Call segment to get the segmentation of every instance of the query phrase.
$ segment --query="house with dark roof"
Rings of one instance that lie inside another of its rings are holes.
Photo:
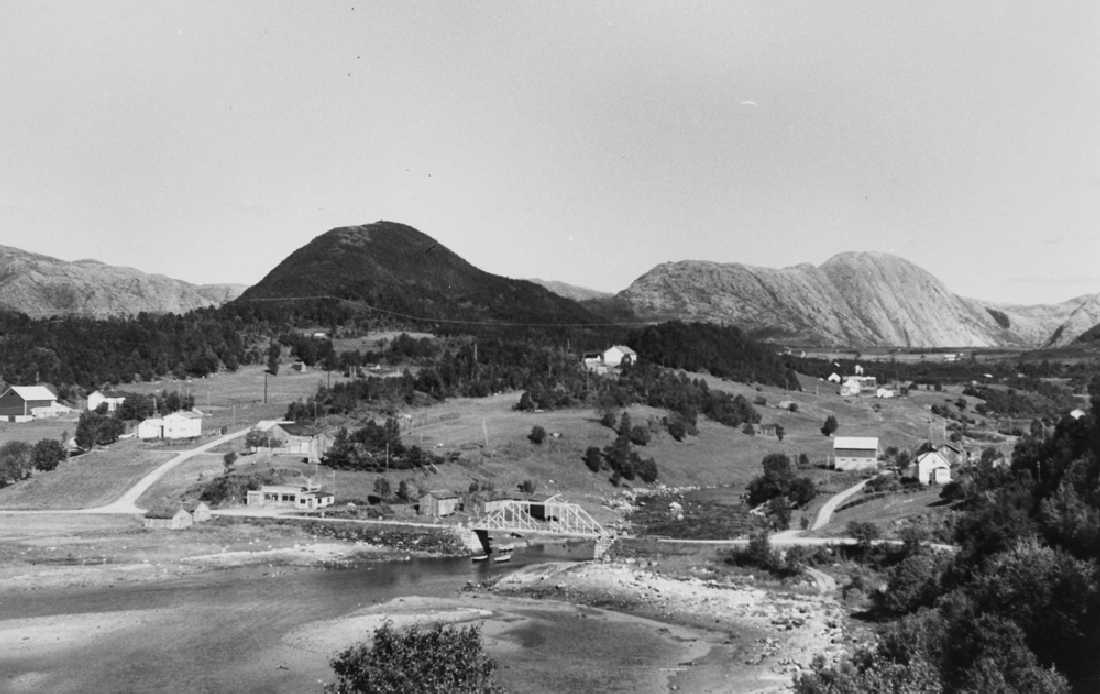
[[[332,444],[332,437],[326,433],[324,427],[308,424],[285,421],[268,421],[259,422],[253,429],[267,435],[269,446],[260,447],[252,446],[253,452],[267,452],[273,454],[295,455],[305,457],[311,461],[318,461]]]

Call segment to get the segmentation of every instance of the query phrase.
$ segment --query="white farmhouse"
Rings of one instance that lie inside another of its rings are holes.
[[[632,348],[622,345],[613,345],[602,353],[602,361],[604,366],[611,368],[619,367],[625,364],[633,365],[637,360],[637,354]]]
[[[106,393],[97,389],[88,395],[86,401],[86,409],[89,411],[95,411],[102,403],[107,403],[107,413],[114,413],[124,402],[126,397],[116,394]]]
[[[918,456],[910,468],[910,474],[923,485],[936,484],[944,484],[951,481],[951,468],[949,462],[939,452],[931,451]]]
[[[891,399],[896,397],[896,393],[893,389],[884,387],[878,387],[875,392],[875,397],[878,399]]]
[[[850,470],[873,469],[877,467],[877,461],[879,453],[879,437],[868,437],[836,436],[833,441],[833,468],[840,470]]]

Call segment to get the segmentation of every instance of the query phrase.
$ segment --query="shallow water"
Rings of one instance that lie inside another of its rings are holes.
[[[591,547],[564,549],[560,545],[550,549],[532,548],[517,553],[510,565],[473,564],[469,559],[421,559],[332,570],[286,567],[250,567],[221,570],[155,584],[121,584],[113,588],[41,590],[0,602],[0,620],[80,616],[95,622],[102,614],[103,632],[69,642],[34,644],[36,648],[0,649],[0,686],[4,691],[71,692],[319,692],[318,680],[332,678],[327,655],[289,654],[281,639],[300,625],[341,617],[362,607],[405,596],[452,597],[470,580],[475,583],[530,563],[584,557]],[[571,612],[527,610],[516,627],[496,636],[493,643],[504,683],[528,691],[632,691],[655,674],[644,666],[664,650],[672,654],[679,646],[646,626]],[[122,628],[111,628],[114,614],[123,611],[139,611],[139,621]],[[51,641],[49,634],[36,633],[33,639]],[[538,687],[529,685],[532,676],[542,679]]]

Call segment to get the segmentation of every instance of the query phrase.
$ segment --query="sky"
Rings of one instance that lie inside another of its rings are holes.
[[[821,262],[843,250],[876,250],[901,255],[933,273],[955,292],[992,301],[1040,304],[1100,290],[1100,2],[831,0],[686,2],[604,1],[205,2],[8,2],[0,28],[0,243],[69,260],[89,257],[197,282],[256,282],[292,251],[332,227],[389,220],[412,224],[482,269],[512,277],[541,277],[616,292],[661,261],[700,259],[775,267]]]

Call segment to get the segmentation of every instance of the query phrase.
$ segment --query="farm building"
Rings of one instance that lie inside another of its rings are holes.
[[[248,506],[312,511],[329,507],[334,503],[335,499],[333,493],[313,485],[308,479],[305,486],[277,485],[264,485],[258,490],[249,490],[246,494],[246,502]]]
[[[151,510],[146,513],[144,521],[145,527],[152,529],[161,529],[182,530],[190,527],[193,523],[193,515],[183,508],[180,508],[174,512],[163,510]]]
[[[798,406],[794,401],[789,400],[780,400],[776,405],[776,409],[783,410],[791,410],[792,405]]]
[[[858,395],[863,392],[869,392],[874,393],[878,388],[876,376],[855,376],[847,377],[841,385],[841,395]]]
[[[877,461],[879,453],[879,437],[866,437],[836,436],[833,442],[833,468],[840,470],[874,469],[877,465]]]
[[[615,368],[624,365],[631,365],[637,361],[637,354],[632,348],[622,345],[614,345],[605,350],[602,354],[602,359],[603,365],[611,368]]]
[[[419,500],[418,510],[423,515],[428,515],[434,517],[441,517],[450,515],[459,510],[460,501],[458,495],[452,492],[445,490],[432,490]]]
[[[882,387],[878,387],[875,392],[875,397],[878,399],[892,399],[896,397],[896,391],[890,388]]]
[[[13,422],[27,422],[33,419],[53,416],[71,411],[69,408],[57,402],[56,395],[46,387],[40,386],[11,386],[0,395],[0,421]]]
[[[915,461],[910,467],[910,476],[918,480],[922,485],[937,484],[944,484],[951,481],[951,465],[939,452],[927,452],[917,457]]]
[[[1075,420],[1078,420],[1085,416],[1086,412],[1083,409],[1077,408],[1069,412],[1069,416]]]
[[[323,428],[294,422],[265,420],[257,423],[252,429],[267,434],[270,445],[265,447],[251,446],[253,452],[265,451],[274,454],[299,455],[314,461],[320,460],[324,453],[332,444],[332,438],[326,434]]]
[[[139,423],[137,431],[138,437],[142,439],[175,439],[196,438],[202,435],[202,413],[196,410],[174,412],[159,418],[148,419]]]
[[[841,376],[834,371],[826,379],[828,382],[840,384],[842,380]]]
[[[126,398],[123,394],[107,391],[107,392],[96,390],[88,395],[86,401],[86,409],[89,411],[94,411],[102,404],[106,403],[108,413],[113,413],[123,404]]]

